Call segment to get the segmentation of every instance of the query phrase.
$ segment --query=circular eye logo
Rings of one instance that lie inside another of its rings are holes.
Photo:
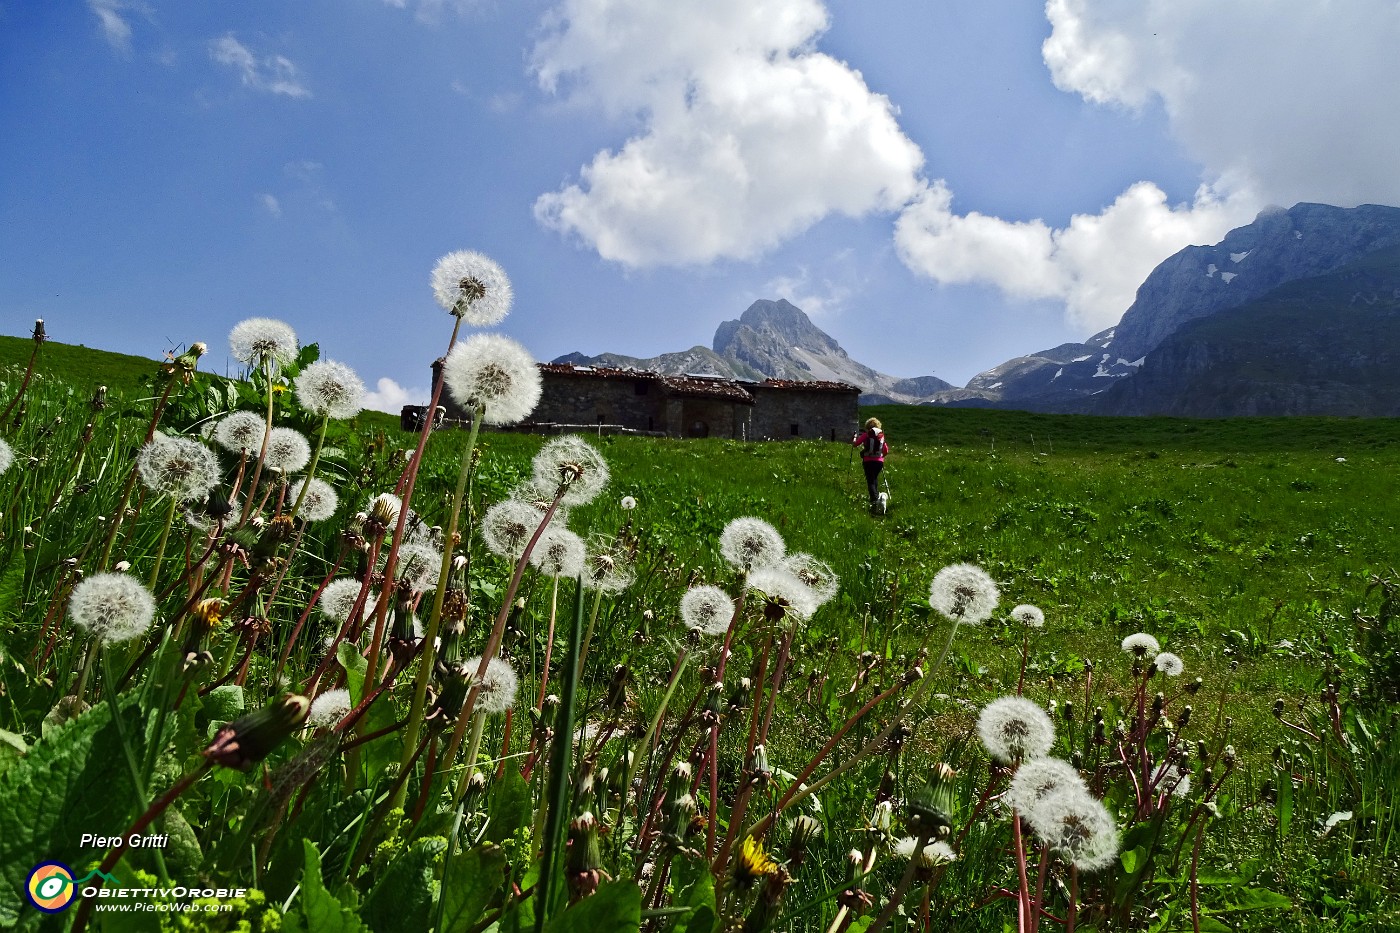
[[[43,862],[32,869],[26,882],[26,893],[31,904],[41,911],[49,913],[58,913],[67,908],[76,896],[77,892],[72,871],[68,866],[58,862]]]

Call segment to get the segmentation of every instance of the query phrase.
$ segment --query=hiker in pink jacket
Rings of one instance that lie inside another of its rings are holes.
[[[884,465],[884,458],[889,452],[889,446],[885,438],[880,421],[872,417],[865,422],[865,430],[853,437],[851,444],[861,449],[862,462],[867,484],[872,511],[883,512],[885,501],[878,489],[878,480]]]

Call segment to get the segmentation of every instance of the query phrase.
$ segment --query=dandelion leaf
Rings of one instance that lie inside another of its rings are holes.
[[[629,879],[602,884],[596,893],[574,904],[546,924],[544,933],[594,933],[604,930],[614,933],[634,933],[640,929],[641,909],[641,889]]]
[[[530,788],[520,775],[514,761],[509,761],[503,778],[493,790],[490,807],[490,817],[486,837],[490,842],[501,843],[507,840],[518,830],[530,822],[532,807]]]
[[[362,907],[361,915],[375,933],[415,933],[432,928],[432,910],[437,898],[438,884],[435,879],[436,867],[447,849],[447,840],[441,837],[430,837],[418,840],[394,861],[371,890]]]
[[[346,906],[333,894],[325,888],[322,877],[320,856],[313,842],[304,838],[304,869],[297,905],[284,919],[283,930],[289,933],[368,933],[368,929],[356,915],[354,910]]]
[[[445,933],[467,933],[479,924],[487,907],[505,879],[506,858],[503,850],[495,846],[482,846],[456,855],[445,865],[444,876],[441,930]]]
[[[91,860],[95,850],[79,846],[82,833],[119,834],[132,821],[135,800],[127,770],[119,765],[124,755],[117,727],[112,723],[109,703],[102,703],[64,724],[54,727],[0,776],[0,928],[37,925],[41,915],[28,905],[22,890],[29,871],[40,861],[55,860],[74,866]],[[142,717],[134,696],[123,701],[124,732],[129,736],[139,735]]]

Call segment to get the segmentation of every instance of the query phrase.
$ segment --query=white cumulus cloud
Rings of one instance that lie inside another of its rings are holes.
[[[1055,228],[1040,220],[1013,222],[975,212],[959,215],[952,211],[952,193],[941,180],[926,187],[901,214],[895,226],[895,244],[902,261],[912,270],[943,283],[988,283],[1017,298],[1063,301],[1071,323],[1093,332],[1114,324],[1132,302],[1137,288],[1157,264],[1186,245],[1216,242],[1232,227],[1248,221],[1254,207],[1235,198],[1220,198],[1210,189],[1202,186],[1192,204],[1170,205],[1163,191],[1151,182],[1137,182],[1100,213],[1074,215],[1065,227]]]
[[[702,264],[721,258],[752,258],[833,213],[854,216],[896,210],[918,191],[923,154],[902,132],[889,99],[870,90],[859,72],[813,47],[828,25],[827,8],[818,0],[563,0],[546,18],[544,34],[533,50],[532,67],[541,87],[620,120],[637,120],[640,129],[618,149],[598,152],[580,171],[579,181],[539,197],[534,214],[544,226],[579,238],[605,258],[630,266]]]
[[[1209,0],[1048,0],[1045,11],[1053,30],[1043,46],[1043,57],[1057,86],[1097,103],[1137,109],[1160,99],[1175,136],[1204,167],[1206,182],[1253,192],[1257,202],[1290,205],[1304,199],[1347,206],[1365,202],[1400,202],[1400,97],[1390,91],[1400,85],[1400,7],[1391,0],[1232,0],[1226,4]]]
[[[282,215],[282,208],[279,199],[274,195],[267,193],[262,193],[257,195],[257,201],[268,214],[275,218],[280,218]]]
[[[382,377],[377,380],[376,388],[366,393],[363,402],[365,408],[395,414],[399,414],[404,405],[426,405],[430,399],[429,390],[422,388],[408,388],[400,385],[390,377]]]
[[[281,55],[257,56],[231,33],[209,42],[210,54],[214,61],[232,68],[239,73],[243,85],[255,90],[298,98],[310,97],[311,93],[301,81],[297,67],[291,60]]]

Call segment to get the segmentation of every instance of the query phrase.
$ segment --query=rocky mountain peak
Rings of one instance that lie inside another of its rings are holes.
[[[722,322],[716,331],[712,347],[717,354],[726,355],[733,350],[739,353],[759,347],[770,348],[775,345],[808,350],[821,353],[837,352],[844,356],[844,352],[836,341],[816,326],[804,312],[785,299],[771,300],[761,299],[752,303],[738,319]]]

